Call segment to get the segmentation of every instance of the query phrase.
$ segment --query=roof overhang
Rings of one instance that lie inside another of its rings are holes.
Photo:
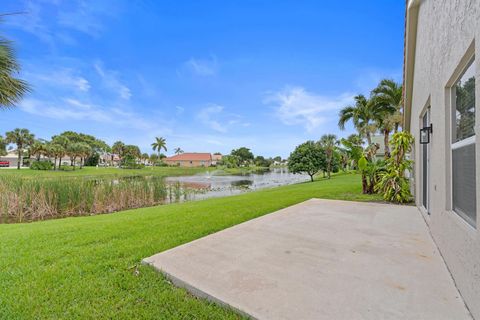
[[[410,130],[413,85],[414,77],[415,58],[417,34],[418,14],[419,6],[422,0],[407,0],[406,13],[405,29],[404,52],[403,88],[404,100],[404,129],[409,132]]]

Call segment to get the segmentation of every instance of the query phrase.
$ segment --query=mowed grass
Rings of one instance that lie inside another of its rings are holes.
[[[83,167],[85,168],[65,171],[61,170],[54,171],[23,169],[19,170],[15,169],[0,169],[0,176],[36,177],[44,177],[48,178],[63,177],[99,176],[97,177],[106,176],[132,176],[136,175],[155,176],[175,176],[192,175],[213,170],[216,168],[192,167],[193,168],[185,167],[147,167],[140,169],[125,169],[113,167]]]
[[[314,197],[323,198],[365,201],[380,200],[379,196],[362,195],[360,177],[355,174],[337,175],[330,180],[322,180],[248,193],[236,196],[132,210],[105,215],[54,220],[24,224],[0,225],[0,319],[239,319],[239,315],[230,310],[191,296],[185,290],[176,288],[152,268],[141,264],[143,258],[229,227]]]

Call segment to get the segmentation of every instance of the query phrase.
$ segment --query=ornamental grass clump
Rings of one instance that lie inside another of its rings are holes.
[[[385,200],[396,203],[406,203],[412,201],[412,195],[410,191],[410,186],[408,178],[405,177],[405,173],[412,170],[412,161],[406,158],[406,156],[411,150],[414,138],[409,132],[398,132],[393,135],[391,141],[393,148],[391,155],[385,162],[385,169],[379,173],[379,179],[375,187],[375,191],[382,193]]]

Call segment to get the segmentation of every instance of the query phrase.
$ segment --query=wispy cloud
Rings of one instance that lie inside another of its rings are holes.
[[[197,117],[202,123],[211,129],[218,132],[222,133],[226,133],[230,129],[234,127],[245,127],[250,125],[250,123],[244,122],[243,117],[237,114],[226,112],[224,106],[219,105],[215,104],[209,104],[198,112]]]
[[[157,125],[132,112],[113,107],[103,107],[81,101],[77,99],[69,98],[63,98],[59,101],[55,101],[27,98],[20,103],[19,108],[24,112],[42,117],[60,120],[75,120],[80,121],[87,120],[119,127],[132,128],[148,132],[157,128]]]
[[[125,100],[129,100],[132,96],[131,91],[128,87],[119,80],[119,72],[111,70],[106,70],[103,65],[102,61],[97,61],[94,65],[95,70],[102,79],[104,85],[108,88],[115,92],[120,97]]]
[[[353,94],[346,93],[332,97],[319,95],[308,91],[302,87],[288,87],[276,92],[270,92],[264,100],[265,104],[274,106],[275,114],[285,125],[301,125],[305,127],[307,131],[311,132],[325,122],[330,119],[336,118],[338,110],[351,102],[353,98]]]
[[[196,75],[203,76],[213,76],[217,74],[218,70],[218,64],[217,59],[214,55],[209,59],[201,59],[191,58],[184,63],[184,68],[188,70],[192,73]]]
[[[224,107],[219,105],[211,105],[205,108],[204,108],[198,113],[198,117],[201,121],[203,123],[213,130],[223,133],[227,132],[227,127],[216,119],[220,113],[224,110]]]
[[[91,86],[88,80],[76,72],[69,68],[64,68],[60,67],[51,71],[43,73],[26,73],[27,77],[35,82],[41,82],[45,84],[49,84],[57,87],[60,86],[66,87],[82,92],[87,92],[90,90]]]

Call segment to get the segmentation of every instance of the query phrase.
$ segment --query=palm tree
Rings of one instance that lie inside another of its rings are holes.
[[[29,150],[29,155],[32,156],[36,157],[36,160],[39,161],[41,156],[41,155],[45,153],[45,145],[42,141],[38,140],[36,140],[30,145]]]
[[[337,145],[338,145],[338,141],[336,135],[332,134],[325,134],[320,138],[319,143],[324,149],[325,151],[327,163],[327,172],[328,178],[329,180],[331,176],[333,157],[334,153]]]
[[[6,142],[16,144],[18,157],[17,169],[20,169],[23,157],[24,149],[32,144],[34,140],[34,135],[30,133],[28,129],[21,129],[17,128],[14,130],[6,133]]]
[[[78,148],[78,155],[80,158],[80,169],[82,169],[84,165],[85,161],[85,159],[91,155],[92,154],[92,150],[91,146],[84,142],[80,142]]]
[[[155,140],[155,142],[151,144],[153,151],[157,151],[160,155],[160,153],[162,149],[166,151],[167,151],[166,145],[166,141],[165,138],[161,137],[156,137]]]
[[[178,147],[174,149],[174,153],[178,155],[179,154],[181,154],[185,152],[179,147]]]
[[[60,170],[61,166],[61,163],[62,159],[66,154],[67,151],[70,144],[70,140],[65,136],[61,135],[56,136],[52,137],[52,143],[55,144],[59,145],[62,147],[63,153],[59,153],[58,155],[59,159],[59,163],[58,167]]]
[[[121,141],[117,141],[112,145],[112,149],[111,147],[113,153],[118,155],[121,159],[122,158],[125,148],[125,144]]]
[[[395,133],[398,132],[399,127],[403,125],[402,104],[402,85],[398,84],[392,80],[384,79],[379,84],[372,92],[374,103],[376,106],[377,112],[380,116],[376,120],[377,125],[384,136],[384,142],[385,148],[384,153],[386,158],[390,157],[389,142],[389,136],[392,131]]]
[[[338,125],[341,130],[345,130],[345,125],[348,121],[352,120],[355,128],[356,128],[360,135],[366,137],[367,141],[370,146],[371,142],[371,135],[377,130],[376,126],[375,121],[379,116],[376,109],[373,101],[360,94],[354,97],[355,105],[347,106],[340,110],[339,117]]]
[[[17,61],[13,47],[12,42],[0,36],[0,108],[5,108],[14,107],[30,89],[29,85],[23,80],[16,78],[16,74],[20,72],[21,67]]]

